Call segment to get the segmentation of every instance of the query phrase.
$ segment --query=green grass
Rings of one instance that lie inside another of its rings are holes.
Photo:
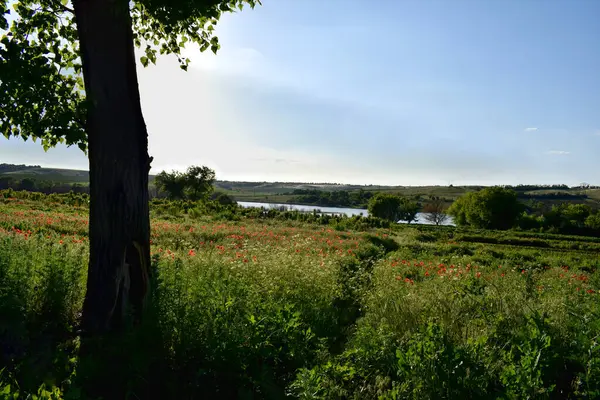
[[[84,207],[51,202],[49,197],[5,199],[0,195],[0,371],[0,397],[5,398],[94,398],[89,391],[107,398],[319,398],[328,399],[527,398],[598,398],[600,394],[600,332],[598,254],[600,239],[524,232],[501,232],[400,225],[391,229],[357,232],[292,221],[243,218],[231,221],[194,211],[186,214],[165,207],[152,209],[152,254],[155,273],[151,306],[142,325],[92,345],[90,353],[81,354],[77,326],[85,290],[87,254],[87,214]]]
[[[600,201],[600,189],[588,189],[590,190],[585,190],[584,192],[588,197],[597,201]]]

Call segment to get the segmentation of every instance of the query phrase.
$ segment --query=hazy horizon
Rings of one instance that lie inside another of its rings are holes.
[[[257,183],[269,183],[296,184],[319,185],[359,186],[403,187],[446,187],[450,185],[405,185],[358,183],[341,182],[331,181],[297,181],[287,180],[281,181],[255,180],[245,181],[216,178],[217,181],[224,182]],[[535,182],[530,182],[523,184],[518,184],[514,186],[523,185],[527,185],[544,187],[545,186],[566,185],[570,187],[577,187],[581,184],[589,185],[593,187],[600,186],[589,182],[581,182],[575,185],[571,185],[561,182],[557,182],[546,184],[539,184]],[[88,169],[77,169],[42,165],[36,164],[27,164],[27,167],[38,166],[43,169],[62,170],[88,172]],[[514,185],[509,184],[485,185],[473,183],[475,184],[452,185],[455,186],[512,186]],[[157,174],[151,172],[149,176],[154,176]],[[17,163],[16,165],[24,164],[22,163]],[[171,172],[174,170],[170,170],[166,172]]]
[[[388,1],[386,7],[368,7],[366,0],[332,0],[326,3],[317,1],[265,0],[262,7],[223,17],[217,30],[223,49],[216,56],[189,48],[185,52],[192,61],[189,72],[181,71],[173,57],[159,57],[157,65],[138,69],[142,105],[150,137],[149,154],[154,157],[152,173],[204,164],[216,170],[218,180],[264,182],[329,182],[415,186],[439,185],[552,184],[599,184],[600,113],[600,53],[596,51],[600,30],[594,16],[600,15],[600,3],[594,0],[506,1]],[[87,160],[80,149],[61,146],[44,153],[41,144],[0,138],[0,162],[88,170]]]

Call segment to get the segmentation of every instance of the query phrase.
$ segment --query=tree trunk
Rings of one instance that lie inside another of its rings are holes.
[[[148,175],[150,167],[147,132],[141,109],[136,69],[131,21],[128,0],[74,0],[74,5],[88,106],[87,125],[90,180],[90,201],[89,228],[90,250],[87,290],[83,308],[82,327],[84,335],[96,335],[118,330],[122,325],[129,309],[135,318],[139,320],[149,288],[149,241],[150,233],[148,191]]]

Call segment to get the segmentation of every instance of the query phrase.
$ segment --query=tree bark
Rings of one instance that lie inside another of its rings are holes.
[[[83,307],[82,330],[84,335],[96,335],[118,330],[131,310],[134,318],[139,320],[149,288],[150,236],[148,193],[148,176],[151,159],[148,155],[148,136],[141,109],[134,50],[131,19],[127,0],[75,0],[73,3],[78,31],[88,109],[87,124],[90,183],[90,202],[89,225],[90,253],[86,296]]]

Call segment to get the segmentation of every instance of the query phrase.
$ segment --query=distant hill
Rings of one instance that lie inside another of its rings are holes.
[[[239,201],[248,201],[278,203],[293,203],[298,200],[297,191],[312,190],[331,192],[345,191],[350,192],[362,190],[372,192],[386,192],[425,198],[429,196],[435,196],[444,198],[451,202],[467,192],[480,190],[485,186],[393,186],[371,185],[351,185],[335,183],[279,182],[256,182],[216,181],[215,186],[217,190],[227,193]],[[595,208],[600,208],[600,187],[595,186],[577,187],[569,187],[565,185],[518,185],[511,188],[517,191],[522,201],[538,201],[548,205],[564,202],[571,202],[587,204]],[[15,180],[30,179],[38,181],[52,182],[63,185],[75,184],[86,186],[89,182],[89,171],[68,169],[46,168],[36,165],[30,166],[26,165],[0,164],[0,181],[4,178],[11,178]],[[151,174],[149,178],[151,188],[155,176]]]
[[[12,169],[7,167],[2,168],[8,164],[0,164],[0,176],[8,176],[15,179],[23,179],[28,178],[47,181],[52,181],[62,183],[89,183],[89,175],[88,171],[65,169],[43,168],[39,166],[35,166],[31,167],[27,166],[23,168],[14,168]]]

